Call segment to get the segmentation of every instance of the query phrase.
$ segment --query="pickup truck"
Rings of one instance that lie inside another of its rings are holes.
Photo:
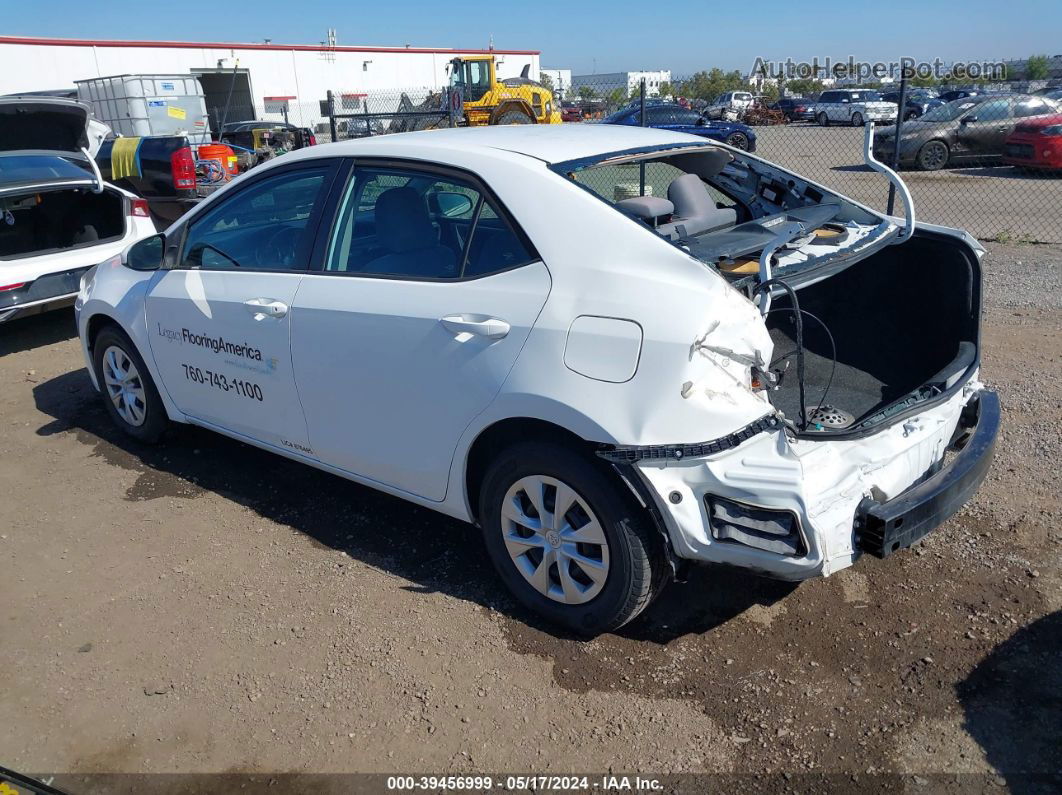
[[[194,151],[186,136],[175,135],[146,137],[112,138],[103,142],[95,158],[105,180],[146,200],[151,217],[158,229],[164,229],[203,198],[197,191]]]
[[[209,185],[196,178],[196,146],[184,135],[114,138],[104,141],[95,158],[104,179],[146,200],[153,221],[158,229],[164,229],[207,195],[221,185]],[[311,131],[282,123],[248,121],[229,124],[222,130],[221,141],[239,150],[241,171],[287,151],[315,144],[316,140]]]

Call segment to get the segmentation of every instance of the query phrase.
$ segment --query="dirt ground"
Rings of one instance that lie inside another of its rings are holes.
[[[86,375],[68,310],[0,326],[0,765],[33,774],[256,772],[545,773],[747,773],[771,789],[821,774],[823,782],[862,790],[878,773],[917,793],[949,773],[957,789],[1049,791],[1053,782],[1026,774],[1058,774],[1062,732],[1062,599],[1059,562],[1062,519],[1062,247],[993,245],[987,264],[983,379],[999,390],[1006,415],[996,461],[976,500],[918,547],[883,561],[867,557],[839,575],[794,586],[723,568],[699,568],[621,632],[585,642],[557,636],[512,604],[495,578],[474,528],[205,431],[180,428],[163,447],[141,447],[115,431]],[[75,792],[91,779],[65,778]]]

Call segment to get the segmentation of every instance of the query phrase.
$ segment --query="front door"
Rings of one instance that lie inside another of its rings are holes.
[[[549,293],[549,273],[528,242],[485,188],[470,178],[424,167],[357,166],[343,196],[323,271],[305,276],[293,306],[292,359],[309,430],[309,442],[320,460],[363,477],[433,500],[444,499],[450,465],[459,439],[470,422],[491,403],[511,369]]]
[[[1013,127],[1013,116],[1012,101],[1006,97],[978,104],[960,124],[957,137],[962,155],[984,157],[1002,154],[1004,140]]]
[[[270,171],[224,196],[189,221],[177,267],[158,273],[147,295],[146,309],[152,352],[166,393],[183,413],[202,422],[261,442],[308,454],[306,428],[291,368],[290,349],[291,307],[309,261],[316,221],[334,164],[313,160],[298,167]]]

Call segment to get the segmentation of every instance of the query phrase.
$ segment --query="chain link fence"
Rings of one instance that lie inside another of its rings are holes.
[[[622,124],[678,130],[743,148],[880,211],[903,215],[902,203],[891,203],[888,179],[864,164],[864,127],[874,125],[874,156],[898,170],[911,191],[920,221],[963,228],[982,240],[1062,243],[1062,82],[925,87],[905,86],[830,86],[802,95],[780,94],[775,86],[736,88],[710,97],[697,76],[653,82],[614,75],[582,77],[563,87],[545,83],[553,100],[548,108],[528,108],[528,115],[566,124]],[[212,131],[245,120],[267,121],[309,131],[317,143],[464,124],[467,107],[442,87],[410,87],[380,92],[338,88],[315,101],[287,100],[262,107],[209,108]],[[617,172],[614,185],[599,188],[604,191],[649,192],[667,184],[667,175]]]

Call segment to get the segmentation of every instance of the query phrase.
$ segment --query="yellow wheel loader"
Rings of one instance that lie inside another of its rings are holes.
[[[525,67],[520,77],[497,80],[494,56],[486,55],[452,59],[449,65],[450,79],[450,101],[460,124],[467,126],[537,123],[559,124],[562,120],[551,91],[539,83],[528,78],[529,66]]]

